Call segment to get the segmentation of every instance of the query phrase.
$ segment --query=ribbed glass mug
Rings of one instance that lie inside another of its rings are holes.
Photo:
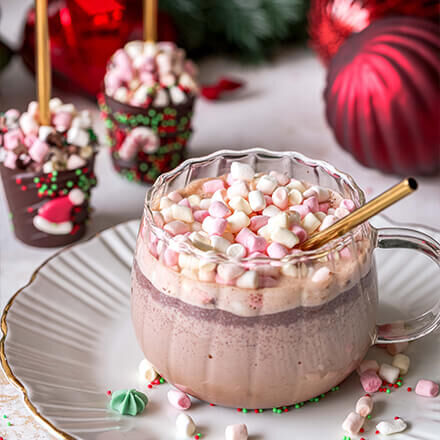
[[[357,368],[372,344],[415,340],[433,331],[440,324],[439,306],[417,318],[398,325],[376,326],[378,300],[377,277],[373,253],[375,248],[409,248],[424,253],[440,265],[440,246],[435,240],[417,231],[397,228],[375,229],[367,222],[316,250],[296,253],[280,260],[267,257],[236,259],[212,251],[204,252],[184,240],[177,240],[155,224],[152,213],[161,197],[172,191],[181,189],[197,179],[219,176],[228,173],[233,160],[249,164],[258,172],[280,171],[298,179],[327,187],[354,201],[357,207],[365,203],[364,194],[351,177],[325,162],[313,160],[295,152],[273,152],[259,149],[238,152],[225,150],[205,157],[186,161],[172,172],[162,175],[148,192],[138,238],[132,274],[132,317],[137,338],[146,357],[166,380],[185,392],[208,402],[231,407],[268,408],[288,405],[315,397],[337,385]],[[258,289],[248,289],[225,285],[201,277],[201,267],[205,264],[240,265],[245,269],[254,268],[271,281]],[[167,248],[175,249],[185,261],[185,269],[170,268],[163,264],[163,255]],[[327,267],[332,275],[324,281],[312,276],[322,267]]]

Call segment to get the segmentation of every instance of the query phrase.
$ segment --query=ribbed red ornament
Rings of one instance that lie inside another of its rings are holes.
[[[309,20],[308,28],[311,46],[315,49],[322,61],[327,64],[336,53],[339,48],[350,35],[361,31],[378,18],[394,15],[401,15],[427,18],[438,22],[440,13],[440,3],[436,0],[312,0],[308,16]]]
[[[330,62],[324,98],[326,102],[326,117],[339,144],[363,164],[389,173],[406,174],[434,174],[440,171],[440,35],[437,25],[427,20],[407,17],[394,17],[377,20],[363,31],[350,37]]]

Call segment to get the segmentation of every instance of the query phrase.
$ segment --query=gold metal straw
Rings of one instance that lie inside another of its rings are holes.
[[[148,42],[156,42],[157,38],[157,0],[143,0],[143,26],[144,40]]]
[[[36,55],[37,77],[37,89],[39,108],[40,125],[50,125],[50,116],[49,103],[51,92],[51,69],[50,62],[49,39],[48,27],[47,4],[47,0],[36,0]]]
[[[398,201],[411,193],[417,189],[418,185],[414,178],[409,177],[386,191],[326,229],[313,235],[301,245],[302,250],[309,250],[317,248],[325,244],[333,239],[341,236]]]

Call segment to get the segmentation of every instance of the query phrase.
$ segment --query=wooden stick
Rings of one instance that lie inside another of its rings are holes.
[[[416,190],[418,185],[414,178],[409,177],[393,187],[389,189],[361,207],[351,213],[323,231],[315,234],[303,243],[301,250],[310,250],[318,248],[333,239],[341,236],[398,201]]]
[[[157,16],[158,15],[157,8],[157,0],[143,0],[143,26],[144,40],[148,42],[157,42]]]
[[[37,91],[39,107],[39,117],[41,125],[50,125],[50,117],[49,102],[51,94],[51,69],[50,62],[49,39],[48,25],[47,4],[47,0],[36,0],[36,56],[37,78]]]

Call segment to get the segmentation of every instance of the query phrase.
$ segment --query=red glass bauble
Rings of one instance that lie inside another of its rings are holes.
[[[50,43],[53,80],[54,85],[62,89],[75,93],[80,93],[95,97],[98,92],[105,73],[107,61],[116,50],[121,47],[128,41],[142,38],[142,0],[49,0],[48,12],[49,18]],[[35,12],[32,8],[28,14],[25,29],[22,55],[26,65],[34,72],[35,26]],[[170,18],[165,14],[159,12],[158,34],[159,40],[176,41],[176,31]]]
[[[322,61],[326,64],[335,55],[339,48],[350,35],[361,31],[378,18],[393,15],[400,15],[421,17],[438,20],[440,13],[440,2],[431,0],[312,0],[309,12],[309,33],[311,46],[316,50]]]
[[[440,171],[440,34],[436,24],[424,19],[405,17],[391,17],[377,20],[363,31],[350,37],[330,61],[324,98],[326,102],[326,117],[340,145],[363,164],[389,173],[408,174],[433,174]]]

